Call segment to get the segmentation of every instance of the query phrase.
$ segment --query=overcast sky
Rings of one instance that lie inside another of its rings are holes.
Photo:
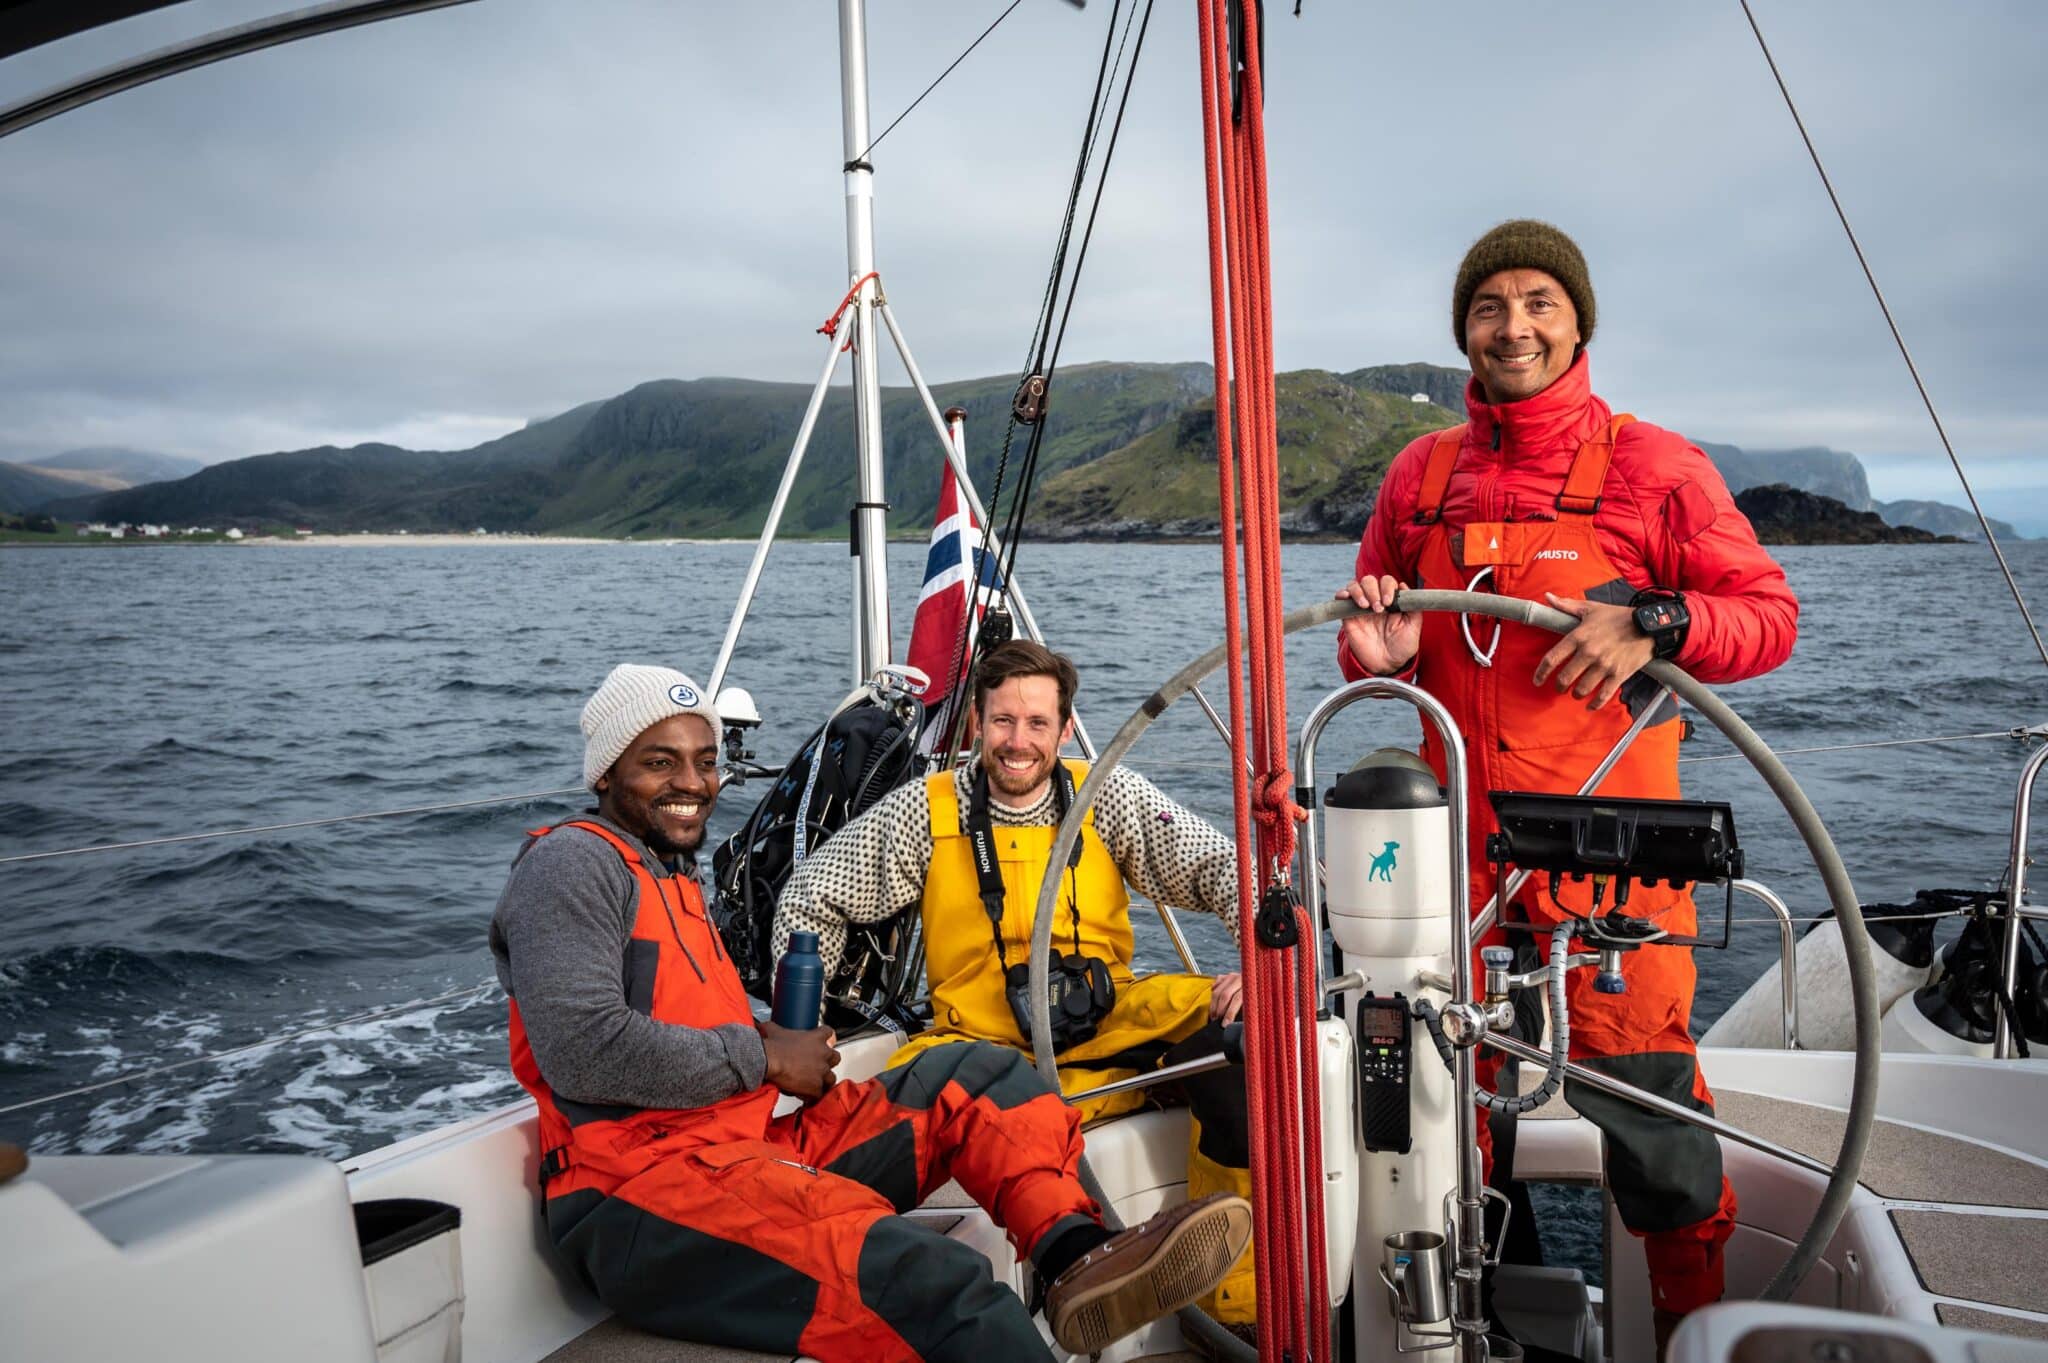
[[[825,0],[712,5],[665,0],[486,0],[215,65],[104,101],[0,142],[0,459],[115,443],[214,460],[330,442],[459,448],[650,378],[731,375],[812,382],[823,354],[814,328],[845,286],[836,24]],[[1461,361],[1448,336],[1448,284],[1469,240],[1505,216],[1544,216],[1574,232],[1589,258],[1600,303],[1594,384],[1617,406],[1699,438],[1765,448],[1822,443],[1862,455],[1878,496],[1963,499],[1735,1],[1680,5],[1307,2],[1299,19],[1272,4],[1268,114],[1280,367]],[[2048,341],[2048,274],[2037,259],[2048,202],[2041,138],[2048,123],[2048,5],[1753,0],[1968,470],[1994,512],[2048,530],[2040,372]],[[1030,0],[876,152],[879,259],[888,291],[928,378],[1015,372],[1035,314],[1110,3]],[[1159,4],[1067,346],[1066,359],[1206,360],[1208,312],[1192,6]],[[1001,10],[1007,0],[873,0],[869,32],[877,130]],[[0,103],[139,51],[271,12],[282,4],[198,0],[0,63]]]

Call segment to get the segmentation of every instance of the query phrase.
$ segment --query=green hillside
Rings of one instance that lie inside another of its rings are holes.
[[[1327,371],[1308,370],[1277,376],[1278,427],[1283,528],[1293,533],[1355,536],[1362,530],[1385,467],[1405,444],[1421,434],[1453,424],[1458,418],[1436,406],[1361,388]],[[1217,465],[1213,398],[1206,398],[1121,449],[1047,480],[1034,495],[1031,522],[1037,537],[1185,537],[1217,534]]]
[[[811,391],[800,385],[726,379],[650,382],[464,452],[409,452],[382,445],[281,452],[216,465],[184,480],[67,503],[66,514],[188,523],[285,522],[322,530],[489,530],[633,537],[752,535],[760,530]],[[1210,389],[1206,365],[1096,364],[1062,370],[1047,414],[1040,477],[1098,458],[1170,419]],[[783,520],[786,534],[843,536],[857,481],[851,393],[842,387],[829,394]],[[888,389],[882,400],[891,526],[913,533],[928,529],[940,486],[941,460],[930,420],[910,389]],[[966,408],[969,463],[978,488],[990,493],[1015,380],[1004,376],[938,386],[937,404]],[[1014,480],[1025,442],[1019,437],[1007,477]]]
[[[248,527],[287,524],[325,531],[491,531],[635,538],[754,536],[762,526],[811,391],[801,384],[717,379],[652,381],[464,451],[410,451],[382,444],[281,452],[218,464],[177,481],[94,494],[35,469],[0,465],[0,510],[42,509],[61,518]],[[1051,394],[1028,527],[1035,538],[1201,538],[1217,534],[1212,375],[1209,365],[1100,363],[1062,369]],[[1416,362],[1335,373],[1308,369],[1278,376],[1283,530],[1292,535],[1356,536],[1368,516],[1386,464],[1412,438],[1460,419],[1466,372]],[[857,488],[852,395],[844,386],[829,393],[781,525],[785,535],[843,539]],[[929,415],[911,390],[883,390],[885,495],[893,532],[916,536],[928,531],[943,465]],[[1016,379],[1000,376],[939,385],[935,403],[965,408],[969,468],[982,495],[990,498]],[[1768,462],[1773,480],[1820,492],[1847,478],[1869,499],[1856,457],[1816,448],[1756,457],[1718,445],[1710,450],[1739,490],[1744,462]],[[1021,467],[1029,431],[1019,428],[997,508],[1004,515]],[[1916,503],[1913,520],[1926,526],[1943,507]],[[1939,530],[1974,534],[1957,511]]]

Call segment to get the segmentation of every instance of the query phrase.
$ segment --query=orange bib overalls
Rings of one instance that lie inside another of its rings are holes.
[[[1079,1119],[1015,1051],[976,1043],[946,1047],[873,1082],[837,1084],[816,1102],[776,1119],[777,1090],[765,1084],[700,1109],[661,1109],[581,1103],[557,1095],[542,1076],[515,998],[510,1021],[513,1070],[539,1104],[545,1220],[553,1242],[600,1298],[629,1325],[676,1338],[843,1363],[968,1363],[1050,1357],[1018,1296],[994,1282],[981,1254],[901,1216],[952,1178],[996,1218],[1024,1254],[1078,1217],[1095,1220],[1095,1206],[1078,1182]],[[534,832],[536,838],[575,829],[610,843],[634,876],[638,903],[620,974],[629,1007],[660,1022],[699,1028],[753,1023],[747,996],[689,875],[656,874],[631,844],[597,823],[578,821]]]
[[[1632,677],[1612,703],[1597,712],[1551,683],[1533,684],[1534,669],[1561,636],[1529,626],[1432,612],[1423,619],[1416,679],[1449,708],[1465,739],[1468,768],[1468,859],[1475,912],[1494,893],[1494,869],[1485,856],[1486,837],[1497,829],[1489,790],[1575,794],[1646,704],[1660,709],[1598,788],[1596,793],[1641,798],[1678,798],[1677,747],[1681,729],[1675,702],[1647,677]],[[1416,505],[1416,523],[1429,527],[1418,562],[1419,586],[1492,592],[1542,602],[1546,593],[1626,606],[1636,590],[1600,548],[1594,527],[1616,438],[1634,418],[1617,414],[1606,433],[1581,445],[1555,503],[1555,518],[1447,524],[1440,510],[1466,431],[1462,424],[1440,434],[1427,462]],[[1735,1204],[1713,1136],[1569,1082],[1566,1096],[1606,1137],[1608,1183],[1625,1225],[1645,1238],[1656,1306],[1683,1313],[1722,1296],[1721,1248],[1732,1230]],[[1572,1059],[1678,1102],[1711,1111],[1712,1097],[1699,1073],[1688,1023],[1696,976],[1690,947],[1651,946],[1624,955],[1625,994],[1599,994],[1585,969],[1567,975]],[[1592,885],[1566,883],[1558,903],[1539,874],[1501,917],[1546,929],[1563,915],[1588,911]],[[1635,885],[1625,910],[1680,935],[1694,933],[1696,914],[1689,891]],[[1446,763],[1432,729],[1425,728],[1424,755],[1442,779]],[[1482,1081],[1491,1084],[1499,1059],[1482,1059]]]

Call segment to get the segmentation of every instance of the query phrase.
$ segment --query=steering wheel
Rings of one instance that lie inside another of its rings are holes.
[[[1881,1043],[1869,938],[1847,870],[1819,816],[1783,764],[1756,733],[1711,691],[1669,661],[1655,660],[1641,670],[1708,718],[1738,749],[1774,793],[1803,838],[1839,921],[1853,996],[1856,1048],[1847,1125],[1828,1183],[1805,1234],[1763,1292],[1764,1301],[1788,1301],[1838,1229],[1853,1195],[1875,1115]],[[1145,699],[1099,754],[1058,829],[1049,853],[1048,867],[1064,865],[1093,800],[1105,779],[1159,715],[1223,663],[1225,648],[1221,644],[1195,659]],[[1404,590],[1397,595],[1393,608],[1408,613],[1443,611],[1488,616],[1564,634],[1579,623],[1575,617],[1533,601],[1490,594],[1442,590]],[[1036,908],[1030,959],[1031,1035],[1037,1069],[1058,1090],[1047,997],[1051,935],[1061,880],[1045,875]],[[1366,612],[1348,601],[1339,599],[1296,610],[1281,622],[1285,635]],[[1097,1200],[1107,1204],[1083,1157],[1083,1171]]]

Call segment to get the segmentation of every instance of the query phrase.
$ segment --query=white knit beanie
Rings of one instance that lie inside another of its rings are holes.
[[[721,736],[721,721],[713,705],[688,676],[676,670],[658,666],[623,664],[616,666],[581,711],[580,726],[585,738],[584,785],[594,790],[597,781],[648,727],[676,715],[697,715],[708,721],[715,739]]]

